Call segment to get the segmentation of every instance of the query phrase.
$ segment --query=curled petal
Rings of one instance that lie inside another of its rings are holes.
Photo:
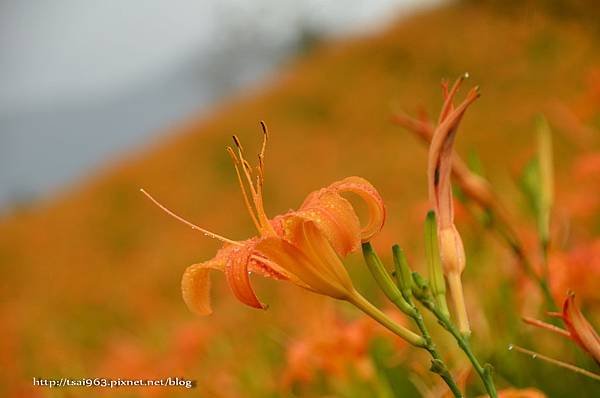
[[[293,213],[314,221],[327,237],[333,247],[340,256],[344,256],[358,248],[361,241],[368,241],[382,228],[385,221],[386,211],[380,193],[366,180],[359,177],[348,177],[327,187],[312,193],[308,196],[298,211]],[[340,195],[346,192],[356,194],[366,203],[368,210],[368,219],[362,227],[355,210],[350,202]]]
[[[355,176],[351,176],[332,184],[330,187],[338,192],[350,192],[360,196],[368,206],[369,216],[367,223],[361,227],[361,240],[364,242],[368,241],[377,233],[381,230],[384,224],[386,216],[386,210],[381,196],[372,184],[363,178]]]
[[[185,271],[182,278],[181,285],[182,295],[185,303],[191,311],[199,315],[208,315],[212,313],[210,301],[210,288],[211,284],[210,277],[210,270],[215,269],[223,270],[224,265],[223,258],[218,255],[211,260],[189,266]]]
[[[287,217],[294,217],[301,216],[306,219],[312,221],[320,228],[336,251],[340,256],[344,256],[357,249],[360,243],[360,222],[350,202],[341,196],[336,192],[328,188],[324,188],[311,194],[297,212],[293,212],[287,215]],[[285,237],[294,243],[295,234],[287,232],[284,227]]]
[[[254,242],[250,242],[242,247],[235,247],[229,257],[225,267],[225,276],[230,287],[236,298],[248,306],[260,309],[266,308],[258,299],[250,283],[249,274],[250,271],[249,266],[254,249]]]
[[[298,279],[272,262],[265,262],[254,249],[257,239],[252,239],[237,245],[225,245],[214,258],[208,261],[189,266],[184,273],[181,286],[184,301],[191,311],[200,315],[207,315],[212,312],[210,301],[210,270],[219,270],[224,272],[228,283],[235,296],[245,304],[255,308],[264,308],[263,304],[258,300],[250,283],[249,274],[255,273],[264,277],[279,280],[290,280],[294,282]]]
[[[576,306],[574,301],[575,297],[571,292],[564,303],[562,318],[563,318],[565,325],[570,334],[571,338],[583,349],[600,365],[600,338],[592,326],[583,315],[578,306]]]
[[[256,249],[265,257],[298,278],[300,286],[307,288],[321,294],[340,299],[346,299],[354,289],[348,273],[326,237],[314,221],[308,220],[300,216],[285,218],[286,228],[294,235],[293,244],[283,239],[275,237],[268,237],[257,242]]]

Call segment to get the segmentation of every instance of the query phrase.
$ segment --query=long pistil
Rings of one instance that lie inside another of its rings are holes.
[[[239,246],[243,246],[242,243],[229,239],[205,229],[198,226],[192,223],[180,216],[176,214],[167,208],[159,202],[152,196],[143,189],[140,189],[140,191],[162,210],[172,217],[185,224],[189,226],[193,229],[202,232],[206,236],[219,240],[223,242]]]

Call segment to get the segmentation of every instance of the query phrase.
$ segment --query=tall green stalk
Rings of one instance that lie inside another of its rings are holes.
[[[418,308],[414,305],[410,296],[410,287],[408,291],[403,285],[397,286],[370,244],[365,242],[362,246],[365,261],[372,275],[384,293],[394,305],[413,320],[421,333],[423,339],[423,343],[420,347],[426,350],[432,357],[430,371],[439,375],[444,381],[454,396],[458,398],[462,398],[463,395],[448,368],[439,354]],[[395,254],[401,249],[395,247]],[[406,278],[406,271],[404,275]]]
[[[493,379],[492,371],[493,367],[489,364],[482,365],[476,357],[471,348],[468,337],[461,334],[457,327],[453,324],[443,312],[437,307],[432,299],[430,294],[426,293],[415,297],[435,316],[438,321],[455,339],[460,349],[464,352],[482,381],[486,390],[491,398],[496,398],[498,397]]]

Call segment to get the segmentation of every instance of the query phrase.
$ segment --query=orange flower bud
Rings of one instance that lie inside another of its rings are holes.
[[[465,254],[461,238],[454,224],[454,213],[452,192],[450,176],[451,176],[454,139],[461,120],[468,106],[479,97],[479,92],[477,87],[470,90],[466,98],[458,107],[454,107],[453,100],[464,77],[460,77],[449,92],[447,84],[443,85],[445,100],[441,110],[438,124],[432,136],[428,159],[428,185],[430,202],[436,213],[440,256],[457,317],[458,324],[462,333],[469,334],[470,330],[462,289],[462,285],[460,277],[465,265]]]

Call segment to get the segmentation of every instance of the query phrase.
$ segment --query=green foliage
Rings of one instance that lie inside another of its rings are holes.
[[[381,379],[380,383],[385,383],[395,398],[401,398],[418,397],[420,396],[410,379],[410,374],[406,367],[400,364],[392,365],[392,359],[397,353],[396,348],[388,342],[390,341],[376,340],[371,350],[371,356],[376,367],[376,371]]]
[[[549,238],[549,230],[551,210],[553,202],[553,160],[551,134],[549,126],[546,120],[543,116],[539,116],[536,120],[536,128],[538,141],[537,146],[537,155],[527,163],[522,172],[519,183],[522,191],[525,195],[532,211],[536,219],[540,240],[544,246],[547,245]]]

